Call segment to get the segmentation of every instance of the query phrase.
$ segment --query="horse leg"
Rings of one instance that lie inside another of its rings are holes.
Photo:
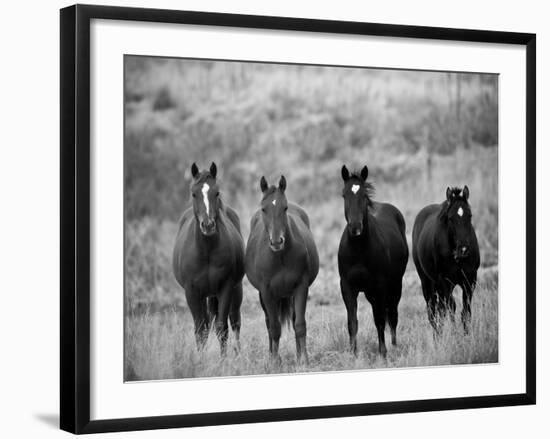
[[[240,309],[242,302],[243,291],[242,290],[242,282],[240,282],[233,288],[232,296],[229,313],[229,318],[231,325],[232,331],[234,332],[236,343],[236,350],[240,352],[240,338],[241,318]]]
[[[350,343],[350,349],[353,354],[357,356],[357,342],[356,338],[358,329],[357,312],[357,301],[358,291],[353,291],[345,279],[341,278],[340,283],[342,296],[346,307],[347,313],[348,330]]]
[[[268,333],[269,345],[269,350],[271,353],[272,347],[272,342],[270,333],[269,316],[265,305],[262,299],[262,295],[263,294],[259,293],[259,297],[261,306],[264,312],[266,327]]]
[[[437,283],[437,290],[439,295],[438,310],[439,318],[442,320],[446,318],[448,311],[452,311],[452,303],[454,303],[454,299],[452,297],[452,292],[454,288],[454,284],[446,278],[440,276]],[[456,308],[456,304],[454,304],[454,308]]]
[[[471,320],[471,302],[473,294],[473,291],[475,288],[477,280],[477,273],[475,273],[468,278],[466,277],[464,281],[460,284],[463,292],[463,307],[461,317],[465,333],[468,334],[469,332]]]
[[[278,352],[281,333],[281,324],[279,318],[278,302],[273,298],[270,292],[263,293],[262,299],[266,312],[266,323],[268,326],[268,331],[270,339],[269,347],[272,360],[280,363],[280,357]]]
[[[220,344],[220,351],[222,356],[226,356],[226,352],[228,333],[228,317],[232,296],[232,285],[224,285],[218,298],[218,311],[216,315],[215,324],[216,333]]]
[[[388,302],[387,315],[388,313],[388,320],[391,332],[391,337],[392,345],[397,345],[396,334],[396,330],[398,322],[398,305],[401,297],[402,291],[402,279],[400,279],[394,283],[394,285],[390,291],[390,295]]]
[[[308,362],[308,357],[306,345],[306,337],[307,333],[305,317],[308,293],[308,284],[306,283],[296,289],[294,293],[294,315],[293,324],[295,333],[297,356],[298,363],[302,363],[304,361],[307,366]]]
[[[434,293],[429,297],[427,305],[428,314],[428,318],[431,325],[434,331],[434,336],[439,336],[441,332],[441,324],[440,319],[438,313],[438,295],[434,290]]]
[[[456,307],[456,302],[455,302],[451,289],[451,291],[447,299],[447,306],[449,310],[451,320],[454,325],[455,321]]]
[[[429,322],[433,329],[436,335],[439,331],[436,312],[437,304],[437,298],[435,289],[433,281],[427,276],[422,272],[418,270],[419,277],[420,277],[423,295],[425,299],[426,303],[428,318]]]
[[[386,313],[386,305],[383,299],[383,295],[380,290],[375,292],[374,300],[371,303],[373,311],[374,320],[378,335],[379,353],[385,358],[387,353],[387,349],[385,343],[385,335]]]
[[[209,318],[207,312],[206,299],[201,297],[200,296],[200,292],[189,288],[185,288],[186,299],[194,321],[194,331],[197,348],[199,351],[203,349],[208,338],[209,328]]]

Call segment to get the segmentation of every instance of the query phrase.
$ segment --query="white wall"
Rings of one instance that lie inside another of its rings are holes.
[[[4,437],[45,437],[62,435],[55,426],[58,409],[58,250],[59,173],[58,154],[58,63],[58,9],[70,3],[60,1],[3,3],[1,32],[0,103],[1,120],[0,139],[0,263],[1,270],[0,359],[0,430]],[[540,226],[550,220],[550,209],[544,205],[546,189],[550,189],[550,173],[545,172],[544,165],[550,165],[549,143],[549,127],[542,122],[549,120],[549,84],[543,79],[550,77],[550,30],[545,2],[526,0],[521,2],[475,1],[448,2],[426,0],[361,2],[350,0],[315,2],[284,0],[261,2],[251,0],[123,1],[112,2],[105,0],[105,4],[289,16],[452,27],[476,28],[537,33],[538,77],[538,270],[540,274],[538,280],[538,405],[534,407],[507,408],[369,417],[253,425],[121,434],[117,436],[166,437],[209,437],[237,435],[243,438],[292,437],[299,435],[322,437],[419,437],[424,438],[503,437],[518,437],[530,432],[532,438],[548,435],[548,421],[543,415],[550,415],[549,381],[542,369],[548,370],[548,321],[542,320],[548,281],[542,277],[550,259],[544,249],[550,245],[549,233]]]

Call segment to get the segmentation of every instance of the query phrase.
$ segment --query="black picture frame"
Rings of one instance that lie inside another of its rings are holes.
[[[63,8],[60,13],[60,120],[61,210],[60,233],[61,237],[60,306],[60,428],[73,433],[89,433],[291,420],[460,409],[535,404],[536,398],[536,272],[536,204],[536,34],[353,22],[184,11],[81,5]],[[517,394],[309,407],[116,419],[90,420],[90,135],[90,23],[92,19],[122,20],[279,30],[408,38],[521,45],[526,47],[526,189],[526,294],[526,392]]]

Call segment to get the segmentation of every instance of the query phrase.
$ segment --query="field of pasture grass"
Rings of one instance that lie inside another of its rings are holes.
[[[196,377],[426,366],[498,362],[498,158],[497,89],[495,76],[432,73],[205,62],[126,57],[125,194],[125,379],[130,381]],[[310,291],[307,312],[309,366],[297,365],[293,329],[284,329],[280,345],[281,365],[269,361],[267,332],[257,293],[245,278],[240,353],[235,352],[231,333],[227,358],[221,360],[216,335],[212,332],[205,350],[199,353],[195,346],[192,319],[182,290],[172,275],[171,257],[179,216],[189,204],[190,166],[195,160],[201,169],[216,161],[224,201],[238,211],[246,243],[250,219],[260,200],[259,179],[264,174],[271,183],[283,173],[288,180],[287,197],[307,210],[320,257],[320,272]],[[377,353],[377,339],[370,305],[362,294],[359,298],[358,357],[349,354],[346,311],[340,295],[337,262],[338,243],[345,224],[339,171],[343,163],[354,169],[368,164],[376,200],[392,202],[405,216],[410,250],[413,218],[425,204],[442,202],[447,186],[468,184],[474,224],[480,245],[482,266],[472,305],[472,331],[465,336],[460,323],[461,291],[456,287],[457,322],[446,321],[441,338],[434,339],[414,265],[409,260],[399,307],[398,346],[392,347],[387,333],[388,356],[383,360]]]
[[[409,271],[405,276],[403,297],[399,307],[398,345],[393,347],[389,342],[389,330],[385,331],[389,351],[385,360],[378,353],[378,344],[370,306],[364,297],[360,295],[358,314],[359,324],[357,357],[350,353],[345,308],[334,283],[312,287],[307,313],[309,365],[297,364],[293,329],[285,328],[280,342],[281,365],[270,361],[264,317],[256,293],[246,280],[242,310],[241,351],[235,351],[234,335],[230,333],[228,355],[224,360],[220,355],[219,346],[215,333],[211,332],[206,348],[200,353],[195,347],[192,318],[186,307],[168,307],[160,311],[126,315],[125,380],[176,379],[180,378],[251,375],[278,373],[333,371],[360,369],[408,367],[487,363],[498,362],[498,297],[495,274],[489,271],[483,276],[474,297],[471,333],[464,335],[458,312],[456,322],[446,321],[441,336],[436,339],[426,317],[425,303],[415,273]],[[455,291],[460,311],[461,299]]]

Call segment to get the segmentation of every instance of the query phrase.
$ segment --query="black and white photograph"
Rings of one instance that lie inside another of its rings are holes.
[[[140,381],[443,366],[450,367],[499,362],[499,74],[473,73],[162,57],[124,55],[124,317],[124,381]]]

